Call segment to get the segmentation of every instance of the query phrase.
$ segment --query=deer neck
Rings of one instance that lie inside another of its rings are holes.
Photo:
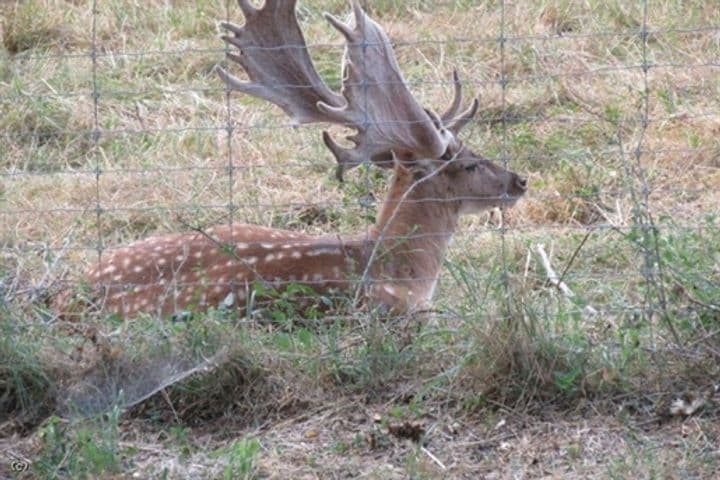
[[[372,269],[374,280],[388,280],[413,292],[419,301],[428,301],[432,295],[447,247],[457,226],[460,213],[460,202],[441,200],[448,197],[448,192],[443,192],[437,182],[430,180],[413,185],[415,181],[410,171],[398,169],[376,223],[370,235],[377,249]]]

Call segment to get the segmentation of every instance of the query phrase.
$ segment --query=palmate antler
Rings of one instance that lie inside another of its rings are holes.
[[[295,13],[297,0],[267,0],[260,10],[246,0],[237,0],[247,20],[242,27],[225,21],[220,25],[232,34],[221,37],[228,43],[239,49],[239,54],[228,53],[228,58],[242,66],[250,79],[246,83],[219,67],[217,71],[231,89],[262,98],[279,106],[296,123],[324,122],[344,125],[357,130],[356,134],[346,137],[356,145],[350,149],[341,148],[327,132],[323,132],[323,139],[338,161],[338,178],[342,177],[343,170],[367,161],[386,167],[392,166],[393,152],[401,161],[410,162],[422,158],[439,159],[458,145],[455,135],[475,114],[478,104],[476,99],[469,109],[458,116],[462,93],[458,75],[454,73],[455,97],[449,109],[440,117],[420,106],[409,90],[398,65],[390,41],[382,28],[364,12],[357,1],[352,1],[356,26],[352,27],[325,13],[326,19],[347,39],[344,58],[342,95],[337,94],[327,87],[315,70]]]

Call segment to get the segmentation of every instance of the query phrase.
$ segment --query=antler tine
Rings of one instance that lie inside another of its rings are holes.
[[[258,9],[248,0],[237,0],[238,4],[246,18],[251,16],[256,13],[257,13]],[[297,0],[289,0],[292,4],[293,8]]]
[[[479,98],[474,98],[470,106],[456,118],[451,120],[449,124],[446,124],[446,128],[456,135],[473,119],[477,112],[479,107]]]
[[[451,104],[441,117],[444,126],[454,134],[457,135],[460,131],[476,114],[479,107],[479,100],[475,97],[470,106],[464,111],[458,115],[458,111],[462,102],[462,85],[457,70],[453,70],[454,97]]]
[[[454,96],[452,103],[448,108],[441,116],[441,118],[445,123],[450,121],[456,116],[461,104],[462,98],[462,87],[457,70],[453,69],[453,74]]]

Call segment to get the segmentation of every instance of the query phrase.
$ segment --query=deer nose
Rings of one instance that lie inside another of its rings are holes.
[[[527,190],[527,187],[528,183],[527,179],[516,175],[514,183],[516,188],[523,192]]]

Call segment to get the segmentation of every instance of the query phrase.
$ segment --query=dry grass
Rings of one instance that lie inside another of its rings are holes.
[[[418,98],[439,111],[451,100],[450,73],[456,67],[471,93],[481,96],[481,111],[463,139],[476,150],[530,176],[530,197],[499,219],[497,213],[467,218],[455,240],[437,296],[437,310],[413,322],[384,324],[360,314],[340,315],[308,324],[275,325],[255,316],[238,319],[217,312],[191,322],[170,324],[147,318],[133,323],[99,317],[79,326],[59,325],[44,304],[63,282],[71,282],[100,252],[150,234],[234,221],[302,229],[315,233],[359,231],[373,215],[358,199],[383,196],[386,175],[358,169],[343,186],[334,181],[332,161],[315,126],[292,128],[276,108],[234,94],[228,107],[224,88],[211,70],[224,59],[216,20],[241,17],[233,1],[102,1],[93,17],[91,1],[35,0],[0,4],[0,335],[0,452],[35,463],[31,472],[18,478],[126,477],[209,478],[313,478],[317,477],[416,478],[709,478],[719,470],[717,408],[711,401],[694,419],[666,419],[656,410],[665,398],[718,384],[720,269],[720,84],[717,80],[720,39],[714,2],[667,0],[647,2],[648,43],[642,42],[643,2],[554,0],[506,3],[473,1],[441,2],[383,0],[367,4],[396,41],[399,60]],[[301,18],[318,68],[331,85],[338,86],[339,38],[321,19],[320,12],[346,13],[344,1],[301,2]],[[549,284],[534,249],[545,243],[553,266],[577,295],[571,302]],[[105,414],[80,419],[65,408],[67,398],[98,400]],[[391,426],[407,422],[423,426],[425,446],[390,434]],[[153,392],[172,376],[182,377],[120,417],[112,406]],[[222,361],[202,372],[192,370],[220,352]],[[9,476],[9,462],[0,457],[0,476]],[[580,313],[590,304],[599,315]]]

